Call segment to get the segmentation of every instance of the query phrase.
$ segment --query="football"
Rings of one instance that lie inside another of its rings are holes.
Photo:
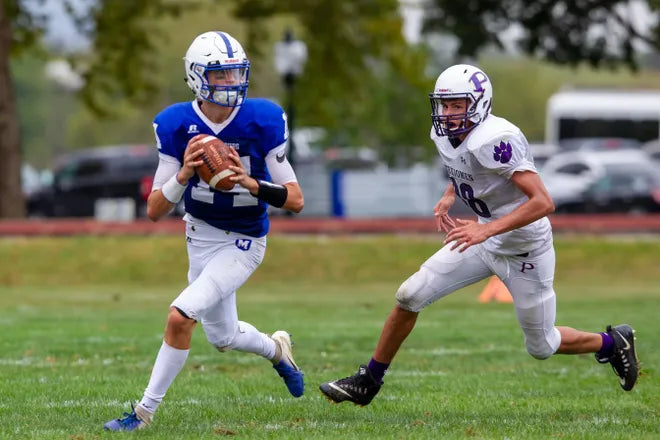
[[[228,168],[233,162],[229,159],[230,149],[223,141],[210,135],[201,140],[203,152],[200,156],[204,163],[196,168],[196,172],[202,180],[209,184],[210,187],[219,190],[232,190],[235,184],[228,178],[236,173]]]

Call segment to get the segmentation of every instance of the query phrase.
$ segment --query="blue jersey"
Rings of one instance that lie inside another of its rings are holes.
[[[225,122],[218,124],[209,121],[201,111],[196,102],[179,103],[169,106],[155,117],[154,126],[159,152],[177,159],[182,165],[185,150],[189,139],[199,134],[209,134],[217,137],[237,151],[247,174],[256,179],[271,181],[264,158],[273,149],[285,143],[288,136],[286,124],[286,116],[281,107],[267,99],[251,99],[246,100]],[[212,189],[196,175],[190,179],[184,195],[186,212],[218,228],[257,237],[266,235],[269,228],[266,203],[252,196],[247,189],[237,185],[231,191],[221,191]]]

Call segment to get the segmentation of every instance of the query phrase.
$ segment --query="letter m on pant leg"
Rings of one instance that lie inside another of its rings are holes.
[[[237,239],[235,242],[236,247],[244,251],[245,251],[249,250],[251,246],[252,240],[248,239]]]

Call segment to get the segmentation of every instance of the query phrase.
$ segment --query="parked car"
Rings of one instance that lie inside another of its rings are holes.
[[[636,149],[641,147],[641,142],[635,139],[623,138],[601,137],[584,137],[580,138],[573,138],[565,139],[560,142],[560,149],[563,151],[606,151],[630,149]]]
[[[121,211],[119,215],[122,219],[146,216],[146,201],[151,190],[154,173],[158,163],[158,151],[153,146],[141,145],[124,145],[85,149],[62,157],[54,169],[52,185],[43,187],[28,198],[28,215],[34,216],[75,217],[111,217]]]
[[[657,140],[650,141],[642,145],[642,150],[646,152],[650,156],[652,160],[659,164],[660,164],[660,139],[655,139]]]
[[[530,143],[529,145],[534,161],[537,170],[541,170],[547,161],[552,157],[557,154],[560,150],[556,145],[540,143]]]
[[[627,169],[644,169],[649,168],[657,172],[658,170],[653,167],[647,154],[637,148],[627,150],[605,151],[586,151],[566,152],[558,154],[547,161],[542,170],[541,175],[547,189],[553,199],[558,213],[562,210],[562,206],[576,206],[583,202],[585,191],[596,181],[606,175],[608,171],[619,167]]]
[[[637,167],[630,167],[624,164],[612,164],[606,166],[605,174],[598,178],[585,189],[579,201],[571,201],[555,206],[558,212],[614,213],[623,212],[638,214],[654,212],[660,212],[660,181],[657,170],[653,166]]]

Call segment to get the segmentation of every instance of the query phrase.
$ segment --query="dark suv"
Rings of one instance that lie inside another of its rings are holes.
[[[144,145],[123,145],[119,146],[84,149],[62,157],[55,168],[52,186],[43,188],[28,198],[28,216],[65,217],[88,217],[99,216],[99,211],[104,206],[121,205],[125,211],[127,206],[131,212],[131,216],[140,217],[146,216],[146,201],[152,186],[154,173],[158,163],[158,152],[155,147]]]

